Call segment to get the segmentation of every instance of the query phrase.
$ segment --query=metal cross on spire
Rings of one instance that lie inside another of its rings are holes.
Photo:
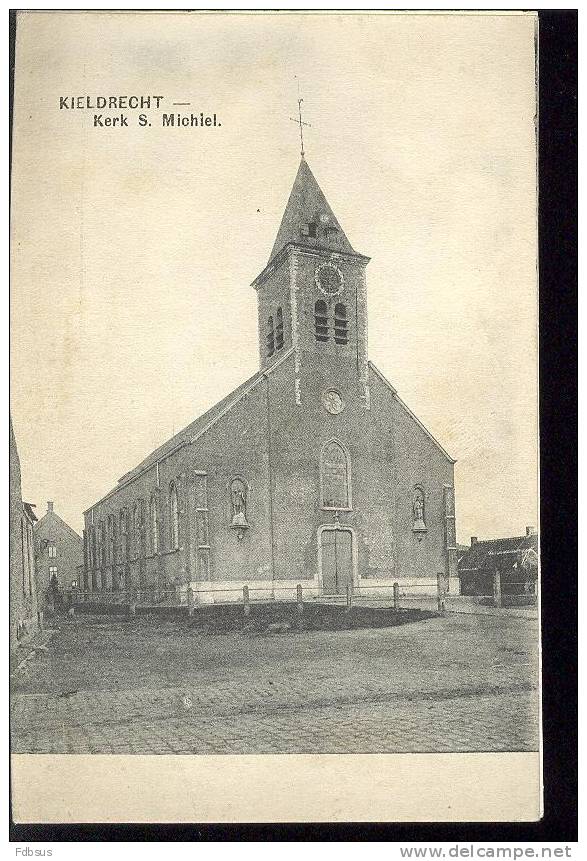
[[[304,158],[305,156],[304,150],[303,129],[304,126],[311,127],[311,124],[303,121],[302,118],[302,113],[301,106],[304,100],[300,96],[299,79],[298,82],[298,119],[290,118],[290,120],[298,124],[300,129],[301,157]]]

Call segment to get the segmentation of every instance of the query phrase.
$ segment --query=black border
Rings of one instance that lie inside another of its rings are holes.
[[[529,841],[574,842],[578,840],[577,817],[577,483],[577,69],[578,9],[539,10],[539,248],[540,282],[539,313],[540,342],[541,526],[542,584],[544,784],[544,818],[537,823],[346,823],[143,825],[129,824],[17,825],[10,821],[9,836],[10,842],[57,841],[355,841]],[[10,9],[10,131],[12,115],[16,12]]]

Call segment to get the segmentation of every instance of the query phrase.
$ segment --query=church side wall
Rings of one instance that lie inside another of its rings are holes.
[[[269,467],[267,445],[267,381],[262,379],[250,393],[243,398],[197,441],[186,465],[207,472],[209,517],[211,581],[226,583],[226,588],[239,587],[243,582],[260,581],[271,584],[271,567],[270,502],[268,488]],[[247,487],[246,510],[247,527],[239,541],[239,531],[231,526],[232,510],[230,490],[232,479],[242,479]]]
[[[395,470],[395,499],[392,511],[395,539],[395,576],[398,581],[429,580],[434,584],[437,573],[449,574],[446,534],[445,486],[454,488],[454,466],[377,376],[371,373],[372,413],[381,430],[381,434],[391,432]],[[414,496],[417,488],[421,488],[424,495],[424,516],[426,531],[414,531]],[[452,582],[452,590],[456,589],[456,582]]]

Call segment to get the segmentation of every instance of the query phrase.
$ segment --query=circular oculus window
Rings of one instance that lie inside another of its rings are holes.
[[[327,390],[322,395],[322,403],[324,407],[330,414],[335,415],[340,414],[343,410],[345,406],[344,400],[338,391],[334,390]]]

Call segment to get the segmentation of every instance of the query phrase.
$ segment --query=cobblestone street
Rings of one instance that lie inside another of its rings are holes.
[[[139,754],[363,753],[531,750],[538,749],[537,620],[511,615],[451,615],[391,628],[256,635],[242,634],[211,635],[184,619],[80,617],[60,619],[46,651],[41,649],[12,678],[11,712],[13,753],[135,753]]]

